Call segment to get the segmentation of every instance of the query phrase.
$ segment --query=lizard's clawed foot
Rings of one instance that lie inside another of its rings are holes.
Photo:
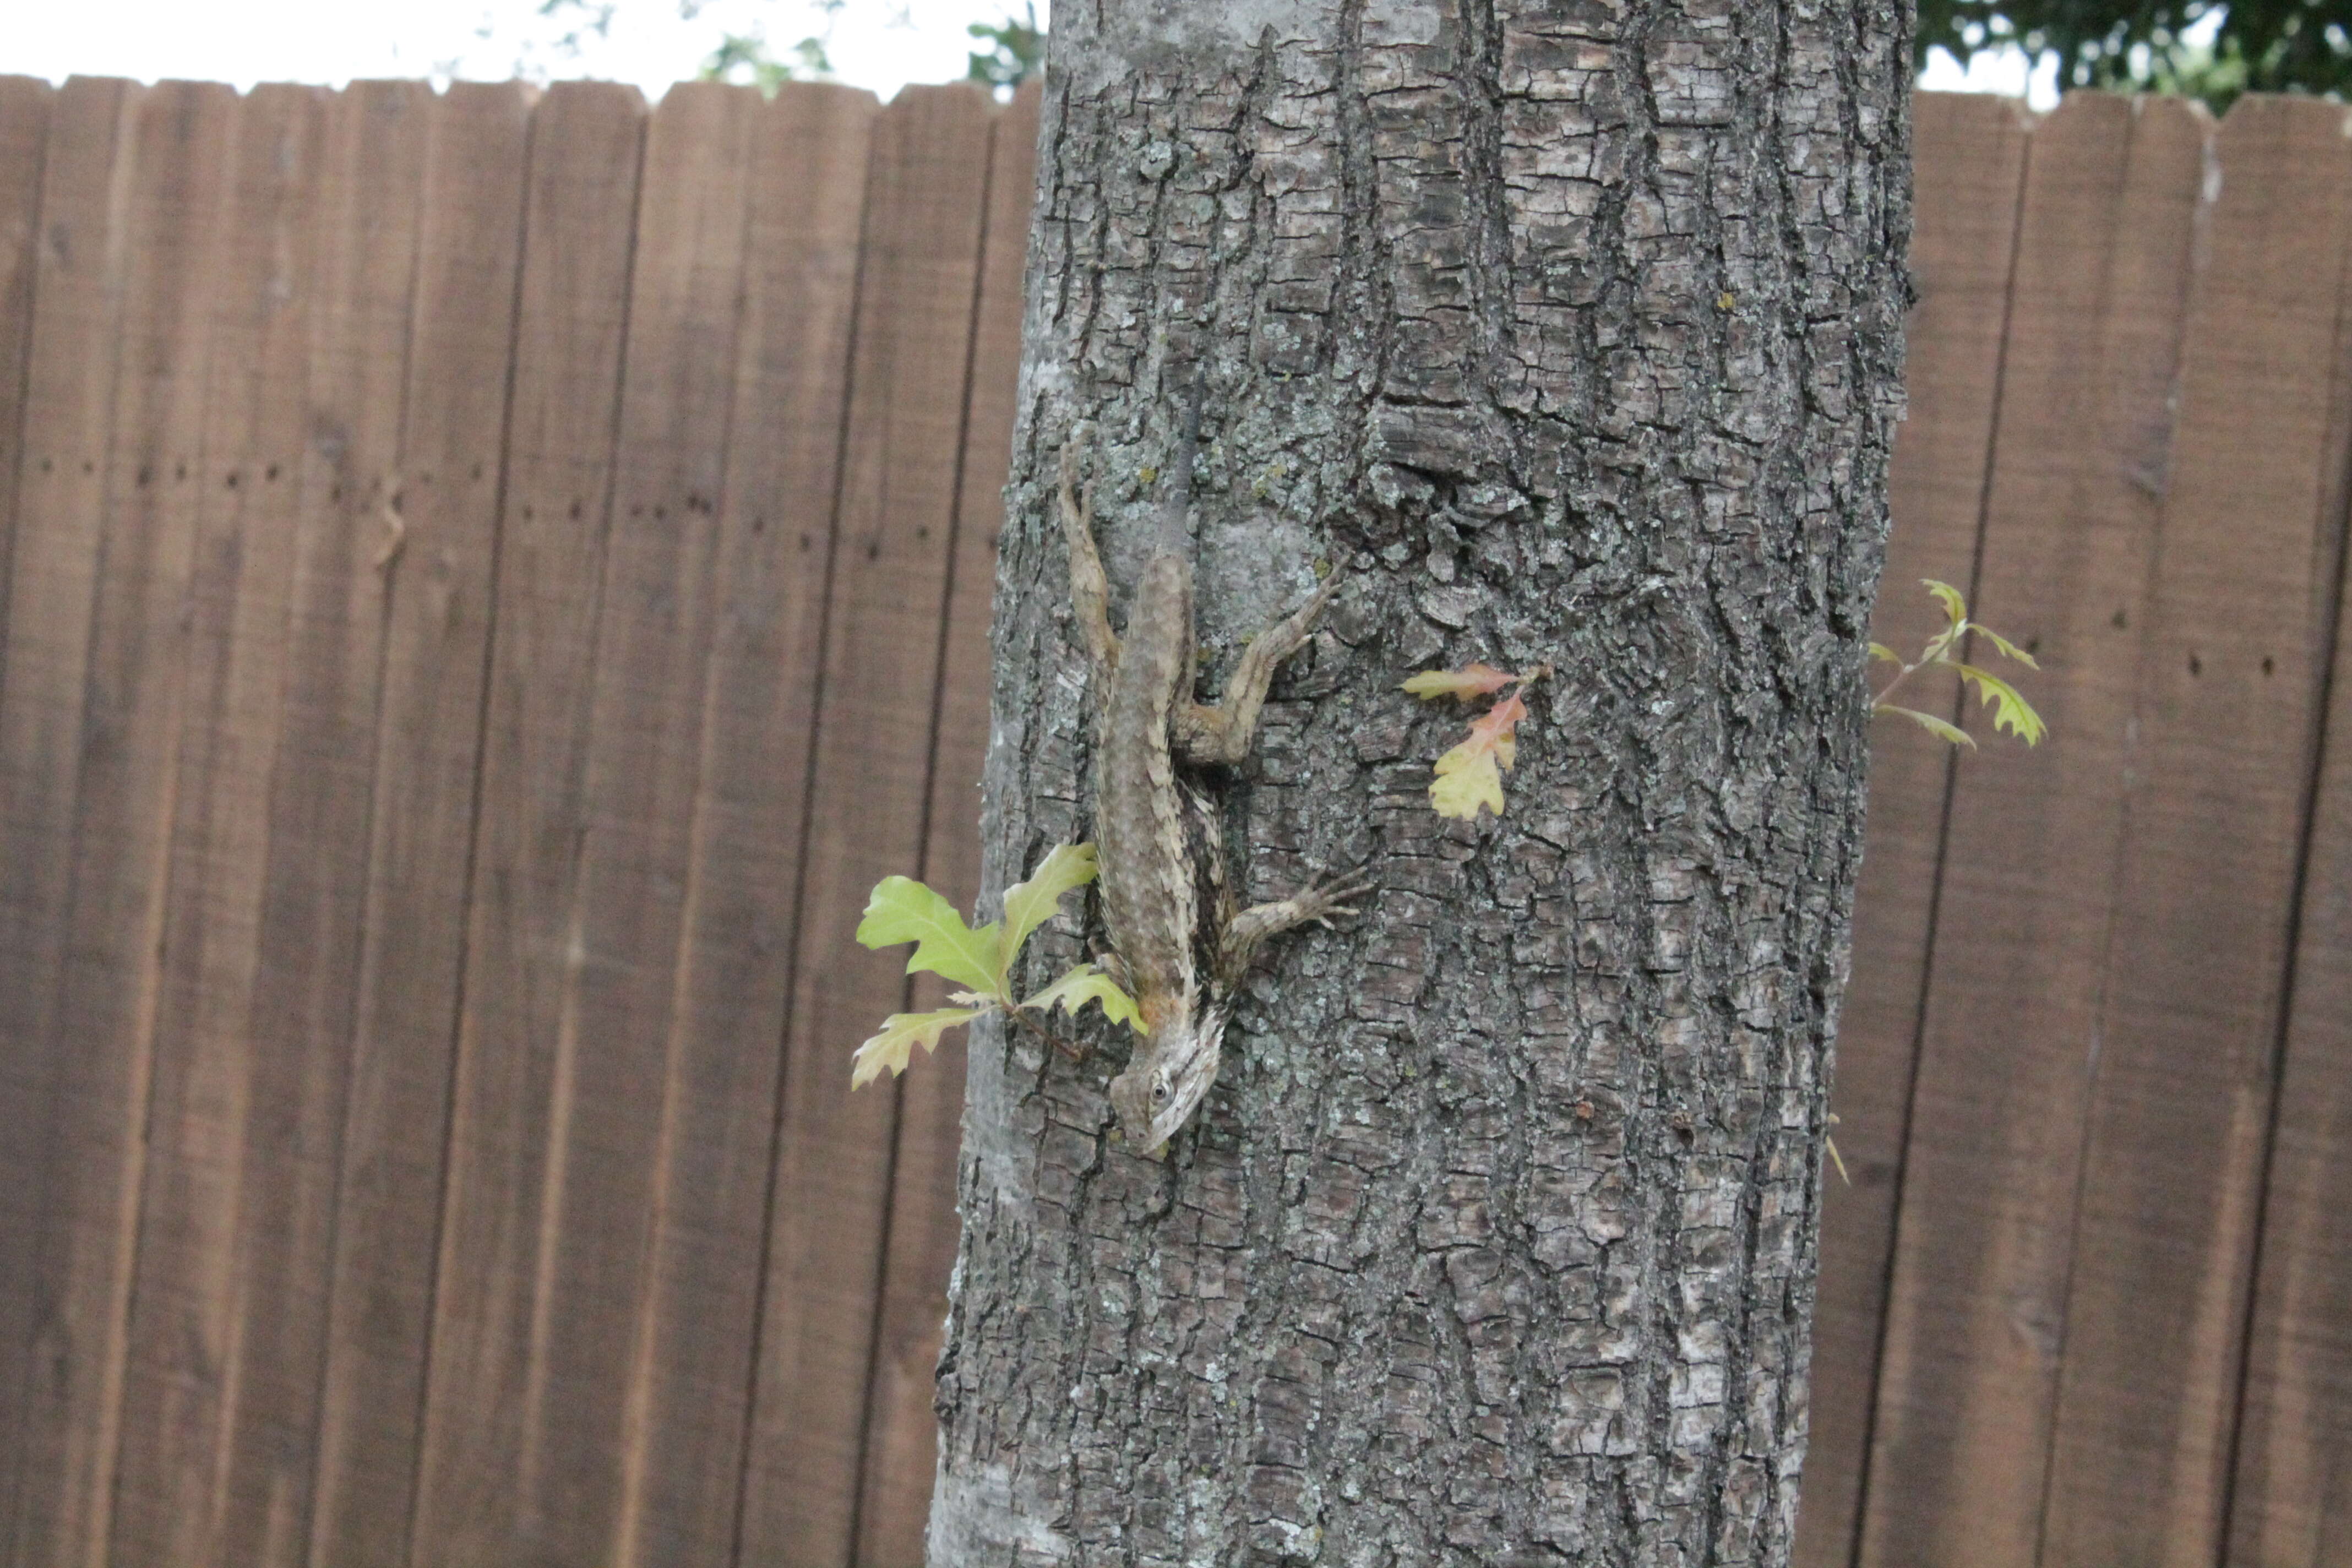
[[[1329,928],[1332,916],[1360,913],[1359,907],[1350,900],[1363,898],[1377,889],[1366,864],[1346,872],[1320,876],[1293,897],[1244,910],[1227,924],[1223,942],[1223,972],[1237,978],[1246,968],[1258,947],[1268,938],[1313,921]]]
[[[1361,911],[1353,901],[1378,891],[1378,884],[1370,873],[1371,864],[1368,861],[1348,870],[1320,875],[1294,899],[1300,908],[1300,922],[1313,921],[1329,928],[1331,915],[1356,915]]]

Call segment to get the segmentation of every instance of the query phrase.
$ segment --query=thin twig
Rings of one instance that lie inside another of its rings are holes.
[[[1043,1026],[1028,1016],[1024,1009],[1015,1007],[1007,1011],[1014,1023],[1042,1041],[1061,1051],[1074,1060],[1084,1060],[1086,1053],[1078,1047]]]

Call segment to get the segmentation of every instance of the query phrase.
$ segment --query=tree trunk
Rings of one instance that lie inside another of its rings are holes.
[[[1101,0],[1056,7],[1032,260],[1022,402],[996,612],[995,712],[983,821],[991,888],[1014,880],[1053,844],[1090,837],[1088,682],[1050,489],[1060,450],[1081,428],[1115,599],[1135,583],[1190,385],[1206,389],[1195,502],[1204,689],[1213,693],[1244,640],[1307,593],[1325,562],[1349,575],[1319,635],[1286,668],[1253,758],[1223,792],[1250,899],[1367,861],[1381,889],[1352,921],[1278,939],[1248,983],[1202,1113],[1156,1161],[1118,1142],[1106,1089],[1133,1037],[1087,1021],[1083,1062],[995,1030],[972,1041],[961,1192],[965,1229],[938,1398],[944,1425],[929,1558],[935,1568],[1059,1563],[1784,1563],[1797,1502],[1828,1070],[1862,832],[1864,634],[1882,552],[1908,227],[1907,8],[1874,0]],[[1443,823],[1424,790],[1467,714],[1397,690],[1413,669],[1473,662],[1557,670],[1534,687],[1502,817]],[[1033,946],[1034,980],[1084,954],[1076,900]]]

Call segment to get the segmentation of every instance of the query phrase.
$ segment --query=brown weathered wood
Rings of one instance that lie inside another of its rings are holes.
[[[530,1295],[523,1336],[502,1352],[529,1361],[511,1464],[513,1479],[485,1514],[468,1513],[457,1533],[430,1531],[436,1560],[606,1562],[615,1558],[631,1436],[631,1369],[641,1347],[646,1260],[665,1197],[660,1168],[672,1017],[705,718],[701,688],[713,626],[718,502],[727,447],[751,132],[759,96],[750,89],[702,83],[671,89],[647,130],[619,421],[614,510],[604,555],[572,909],[569,925],[533,1268],[504,1284]],[[434,1423],[493,1420],[464,1384],[436,1384]],[[487,1050],[521,1044],[485,1038]]]
[[[776,1095],[820,668],[856,279],[874,97],[847,88],[793,83],[750,116],[742,313],[734,345],[731,436],[725,446],[701,667],[677,662],[671,701],[699,710],[691,810],[677,813],[688,859],[653,1178],[657,1194],[650,1260],[627,1386],[625,1488],[615,1560],[648,1565],[732,1560],[775,1131]]]
[[[413,195],[418,260],[408,306],[396,448],[375,433],[341,476],[351,530],[338,568],[376,580],[352,591],[381,595],[382,675],[365,747],[372,790],[363,910],[337,1193],[319,1423],[320,1483],[302,1551],[314,1565],[403,1562],[438,1207],[473,821],[522,211],[529,98],[520,87],[458,84],[436,100],[385,92],[376,110],[401,121],[370,128]],[[422,133],[422,169],[394,147]],[[388,201],[378,221],[394,222],[400,208]],[[395,389],[377,385],[371,399],[388,402]]]
[[[0,606],[7,604],[6,572],[19,497],[34,334],[35,279],[40,266],[41,174],[56,93],[47,83],[28,77],[0,78]],[[28,1289],[38,1221],[32,1192],[34,1139],[0,1140],[0,1248],[25,1262],[9,1281],[0,1283],[0,1431],[15,1426],[23,1406],[22,1362],[33,1304]],[[0,1119],[16,1127],[30,1126],[31,1088],[39,1058],[37,1043],[12,1032],[27,1020],[21,1000],[15,1007],[0,1002],[0,1023],[15,1047],[0,1053]],[[11,1475],[23,1433],[0,1436],[0,1518],[14,1518]],[[5,621],[0,619],[0,696],[5,696]],[[5,1560],[10,1532],[0,1530],[0,1560]],[[0,954],[0,967],[18,955]]]
[[[1999,1563],[2033,1560],[2073,1233],[2072,1212],[2127,781],[2130,721],[2171,420],[2169,407],[2207,130],[2200,110],[2077,94],[2036,130],[2021,233],[1981,567],[1972,602],[1983,621],[2040,653],[2041,671],[2009,666],[2053,729],[2053,740],[2032,751],[1994,731],[1973,697],[1965,721],[1982,747],[1958,759],[1872,1457],[1864,1563]]]
[[[26,410],[27,361],[32,337],[42,169],[56,92],[48,83],[31,77],[0,76],[0,582],[4,582],[16,503]]]
[[[31,1157],[23,1187],[34,1216],[32,1245],[5,1277],[29,1296],[5,1385],[10,1564],[83,1563],[103,1554],[110,1528],[127,1313],[144,1152],[155,952],[185,650],[184,621],[199,492],[206,331],[203,281],[217,243],[232,93],[175,84],[149,93],[119,82],[75,79],[59,93],[45,170],[37,304],[0,719],[0,854],[5,854],[0,937],[12,1079],[26,1090],[8,1121],[28,1135],[2,1142]]]
[[[214,1462],[222,1510],[196,1563],[297,1568],[308,1554],[321,1358],[326,1342],[339,1159],[366,877],[384,577],[371,567],[382,530],[373,479],[391,465],[398,442],[429,90],[423,83],[359,85],[330,103],[310,210],[310,277],[298,280],[310,326],[299,423],[272,434],[282,484],[293,488],[295,548],[278,748],[268,793],[268,847],[250,1015],[243,1043],[249,1092],[229,1265],[239,1289],[233,1358],[239,1367]]]
[[[1028,219],[1034,191],[1040,87],[1032,83],[992,123],[985,222],[931,761],[921,878],[960,910],[971,910],[979,893],[978,785],[986,749],[991,693],[989,637],[997,542],[1014,421]],[[869,1384],[856,1560],[864,1568],[919,1563],[936,1457],[935,1373],[958,1236],[955,1199],[966,1055],[961,1030],[900,1083],[886,1258]],[[916,981],[914,1007],[918,1011],[948,1005],[949,984],[927,974]]]
[[[2347,239],[2352,239],[2352,146],[2342,105],[2249,97],[2235,105],[2215,141],[2216,196],[2189,307],[2152,611],[2139,675],[2134,768],[2089,1117],[2041,1560],[2049,1568],[2210,1563],[2221,1551],[2231,1426],[2237,1407],[2253,1231],[2269,1127],[2295,882],[2341,543],[2347,390],[2337,375]]]
[[[408,1152],[394,1118],[376,1117],[384,1152],[373,1171],[349,1160],[345,1226],[364,1211],[373,1242],[355,1242],[349,1268],[366,1268],[352,1296],[353,1361],[341,1388],[331,1382],[330,1454],[340,1453],[350,1496],[320,1526],[316,1563],[507,1563],[521,1454],[554,1063],[562,1029],[598,594],[611,485],[645,111],[635,89],[569,82],[552,88],[533,116],[524,202],[527,235],[514,342],[502,528],[472,883],[465,893],[466,964],[443,1211],[425,1209],[415,1194],[439,1183],[439,1151]],[[425,1377],[429,1320],[429,1393],[421,1428],[385,1403],[409,1400]],[[378,1528],[401,1538],[371,1545]]]
[[[1880,721],[1873,738],[1870,825],[1855,902],[1853,971],[1838,1035],[1834,1135],[1852,1185],[1832,1173],[1824,1185],[1821,1269],[1816,1293],[1809,1450],[1794,1558],[1807,1568],[1844,1568],[1854,1548],[1906,1129],[1949,771],[1946,746],[1907,721]],[[1873,636],[1895,647],[1915,649],[1938,625],[1935,605],[1916,586],[1925,575],[1966,584],[1975,558],[1989,467],[2029,122],[2018,105],[1989,95],[1921,94],[1915,101],[1917,224],[1909,264],[1918,296],[1907,330],[1909,417],[1897,437],[1889,484],[1893,524]],[[1929,710],[1951,714],[1948,693],[1927,695]]]
[[[803,873],[756,1392],[743,1513],[742,1561],[846,1565],[855,1551],[858,1479],[889,1194],[894,1097],[888,1087],[850,1094],[847,1053],[908,996],[901,952],[867,953],[850,940],[874,883],[919,865],[975,296],[992,105],[977,88],[908,89],[877,120],[857,297],[852,388],[819,713],[812,819]]]
[[[2344,1221],[2352,1211],[2352,596],[2339,591],[2333,672],[2307,858],[2262,1231],[2225,1559],[2231,1568],[2336,1568],[2352,1560],[2352,1230]]]
[[[119,1560],[194,1564],[218,1561],[226,1509],[226,1426],[251,1372],[245,1334],[253,1319],[247,1223],[273,1195],[244,1187],[247,1154],[255,1142],[279,1144],[262,1157],[290,1154],[269,1114],[279,1091],[270,1051],[254,1049],[264,895],[270,868],[270,806],[290,654],[289,643],[313,300],[311,261],[328,100],[323,89],[268,86],[237,102],[231,120],[222,259],[205,306],[209,368],[204,381],[201,489],[186,659],[184,719],[171,790],[171,838],[151,1040],[152,1072],[110,1554]],[[178,162],[167,142],[157,143],[159,163]]]

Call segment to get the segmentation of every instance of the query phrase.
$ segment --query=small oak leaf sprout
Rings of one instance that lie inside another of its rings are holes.
[[[1133,999],[1091,963],[1080,963],[1047,987],[1024,1001],[1012,997],[1010,977],[1022,945],[1054,914],[1063,895],[1095,879],[1097,853],[1091,844],[1055,846],[1028,879],[1005,892],[1003,921],[971,929],[941,895],[914,879],[893,875],[876,885],[856,936],[872,949],[911,941],[917,944],[906,972],[932,972],[964,987],[950,994],[958,1006],[928,1013],[894,1015],[853,1053],[853,1089],[888,1071],[895,1075],[905,1072],[916,1044],[934,1052],[945,1029],[993,1012],[1003,1013],[1025,1028],[1045,1034],[1031,1016],[1059,1006],[1073,1016],[1090,1001],[1109,1018],[1141,1031],[1141,1018]]]
[[[1429,792],[1433,808],[1442,817],[1475,821],[1483,807],[1499,816],[1506,806],[1500,774],[1516,763],[1516,726],[1528,715],[1523,694],[1527,684],[1550,672],[1549,665],[1515,674],[1477,662],[1457,670],[1423,670],[1403,682],[1401,689],[1426,701],[1448,695],[1465,704],[1496,694],[1513,684],[1519,688],[1470,723],[1468,738],[1436,759]]]
[[[2034,657],[2002,636],[1968,618],[1966,598],[1950,584],[1927,578],[1922,583],[1944,607],[1948,625],[1927,642],[1918,659],[1907,661],[1887,646],[1874,642],[1868,646],[1872,661],[1895,663],[1898,671],[1873,698],[1872,713],[1906,717],[1943,740],[1975,750],[1976,740],[1947,720],[1890,701],[1893,693],[1918,670],[1936,667],[1952,670],[1966,687],[1974,687],[1986,705],[1994,709],[1994,731],[2013,733],[2032,747],[2048,734],[2046,722],[2012,684],[1980,667],[1964,662],[1954,653],[1967,636],[1979,636],[2003,657],[2038,669]]]

